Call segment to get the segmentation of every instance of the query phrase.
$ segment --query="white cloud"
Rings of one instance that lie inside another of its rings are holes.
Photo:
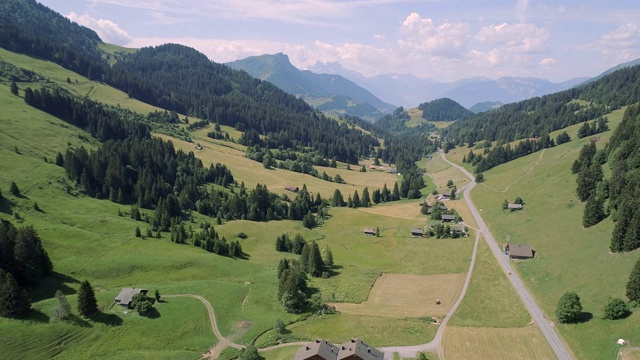
[[[412,51],[416,51],[440,54],[454,54],[464,47],[470,37],[470,24],[462,22],[444,22],[438,25],[430,18],[422,18],[418,13],[412,13],[401,23],[400,33],[405,37],[398,41],[400,46]]]
[[[532,23],[515,23],[517,24],[501,23],[503,24],[485,26],[479,30],[475,37],[481,43],[505,49],[509,51],[521,53],[533,53],[543,51],[550,36],[549,31]]]
[[[620,26],[616,29],[603,34],[600,39],[590,44],[577,48],[600,52],[602,56],[596,65],[605,66],[613,66],[623,62],[633,60],[640,57],[640,29],[634,23],[627,23]]]
[[[526,13],[529,1],[530,0],[518,0],[516,6],[516,14],[518,18],[519,22],[525,22],[526,18]]]
[[[548,57],[543,59],[539,62],[539,65],[543,66],[547,66],[555,64],[557,61],[553,58]]]
[[[94,30],[104,42],[120,45],[125,45],[132,40],[126,31],[119,27],[119,25],[109,20],[93,18],[87,14],[79,15],[74,12],[72,12],[65,16],[70,20]]]

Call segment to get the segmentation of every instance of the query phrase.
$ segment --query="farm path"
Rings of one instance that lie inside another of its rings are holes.
[[[221,334],[218,327],[213,307],[207,299],[199,295],[189,294],[172,294],[170,295],[163,295],[164,298],[191,297],[198,300],[204,304],[208,314],[213,333],[218,340],[218,343],[207,353],[202,355],[204,356],[200,359],[216,359],[226,347],[231,347],[238,349],[244,349],[246,346],[235,343]],[[290,343],[285,343],[259,349],[260,352],[267,351],[289,346],[300,346],[308,344],[308,342],[292,342]]]
[[[569,360],[574,359],[570,351],[558,334],[554,326],[549,322],[531,294],[525,286],[523,282],[511,266],[509,258],[504,254],[497,244],[469,195],[464,197],[478,225],[480,230],[484,235],[484,239],[491,249],[494,256],[505,273],[509,273],[508,279],[520,297],[530,314],[541,330],[559,360]],[[467,191],[469,192],[477,185],[472,174],[465,169],[453,163],[446,159],[444,152],[441,152],[441,156],[444,161],[457,168],[467,176],[472,181],[468,186]]]
[[[515,179],[515,180],[508,185],[502,190],[498,190],[487,185],[483,183],[481,185],[486,187],[496,192],[504,193],[504,192],[508,191],[511,186],[523,178],[531,174],[535,167],[539,164],[543,157],[544,153],[546,149],[543,149],[540,154],[538,159],[537,160],[528,171],[528,172]],[[465,171],[465,175],[470,176],[470,174],[469,173]],[[463,168],[459,167],[458,168],[462,170],[462,169]],[[443,155],[442,154],[444,160],[444,153]],[[449,161],[445,159],[445,161],[447,161],[448,162]],[[473,178],[469,178],[472,179],[473,181]]]
[[[440,358],[443,359],[443,354],[441,345],[445,328],[448,322],[462,301],[467,291],[475,263],[479,240],[481,232],[477,230],[476,237],[469,267],[461,293],[453,306],[442,321],[434,338],[431,342],[424,344],[408,346],[381,347],[380,350],[384,352],[384,356],[385,360],[390,360],[394,359],[394,353],[398,353],[400,357],[407,358],[417,358],[417,354],[420,352],[434,352],[438,353]],[[461,189],[460,193],[467,192],[470,187],[466,185]]]
[[[212,331],[218,340],[218,344],[210,350],[210,352],[204,355],[203,358],[217,358],[224,349],[229,346],[238,349],[242,349],[245,347],[243,345],[237,344],[230,340],[222,336],[218,328],[214,310],[212,306],[208,300],[203,297],[199,295],[189,294],[175,294],[171,295],[164,295],[165,298],[188,297],[194,298],[198,300],[204,304],[209,316],[210,323],[212,327]]]

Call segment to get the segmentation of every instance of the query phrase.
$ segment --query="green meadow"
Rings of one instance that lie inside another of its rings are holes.
[[[516,269],[549,319],[553,319],[558,300],[565,291],[576,291],[581,299],[585,314],[589,320],[579,324],[569,325],[558,324],[558,329],[579,359],[597,359],[614,358],[618,350],[617,339],[622,337],[633,343],[640,343],[640,314],[637,310],[627,319],[612,321],[603,319],[603,306],[609,297],[625,298],[624,293],[630,271],[639,255],[638,251],[622,254],[614,254],[609,251],[610,238],[613,224],[610,218],[588,229],[582,228],[582,217],[585,203],[580,203],[575,193],[576,175],[571,174],[570,168],[582,147],[589,139],[577,139],[576,135],[579,124],[566,129],[573,141],[513,161],[485,172],[486,181],[474,189],[471,195],[497,242],[530,243],[536,251],[535,259],[515,262]],[[519,195],[525,202],[524,211],[510,212],[502,210],[501,205],[505,199],[513,201]],[[609,117],[611,130],[615,128],[621,119],[624,109],[612,112]],[[613,130],[599,135],[597,146],[600,150],[607,142]],[[554,139],[558,132],[551,134]]]
[[[384,272],[418,274],[463,273],[468,267],[473,242],[467,238],[454,241],[417,239],[410,238],[409,228],[424,226],[417,200],[412,218],[401,219],[356,209],[340,208],[330,210],[332,218],[316,229],[308,230],[300,222],[280,221],[265,223],[234,221],[215,226],[216,231],[229,240],[239,240],[249,259],[242,260],[220,257],[189,245],[172,244],[166,232],[160,239],[134,237],[135,228],[139,226],[144,234],[148,225],[128,218],[129,207],[77,194],[62,168],[52,163],[57,153],[81,146],[96,148],[99,144],[85,133],[51,116],[27,106],[20,97],[12,96],[7,85],[0,84],[0,186],[5,199],[0,204],[0,218],[10,220],[18,226],[33,225],[52,259],[55,274],[29,293],[34,310],[28,318],[20,320],[0,319],[0,358],[67,358],[140,359],[163,358],[196,359],[218,342],[211,330],[204,305],[192,298],[166,298],[157,304],[151,316],[144,317],[111,304],[122,287],[144,287],[165,295],[187,293],[202,295],[212,303],[221,333],[241,344],[251,344],[281,318],[297,338],[309,340],[322,335],[341,342],[354,336],[363,337],[376,346],[430,341],[438,328],[424,319],[396,319],[340,314],[310,317],[287,314],[276,301],[276,267],[281,258],[295,256],[275,252],[275,238],[282,233],[301,233],[305,239],[331,248],[336,264],[329,279],[310,279],[310,286],[321,291],[325,300],[337,302],[363,302],[378,276]],[[346,170],[344,163],[337,169],[321,168],[332,176],[339,173],[348,184],[338,184],[283,170],[269,170],[243,156],[243,147],[237,144],[206,138],[207,128],[192,133],[194,140],[205,145],[203,151],[194,150],[194,144],[172,139],[178,148],[195,152],[206,164],[219,161],[228,164],[235,177],[251,186],[261,182],[274,191],[284,193],[283,186],[307,184],[312,192],[330,198],[335,188],[340,188],[345,197],[368,186],[371,191],[386,184],[391,189],[398,177],[383,171]],[[56,65],[3,51],[0,55],[4,60],[43,74],[73,93],[145,113],[154,109],[104,85],[91,82]],[[54,292],[59,289],[65,293],[75,313],[77,288],[82,280],[89,280],[96,291],[101,314],[91,319],[74,318],[71,322],[53,320]],[[194,213],[194,222],[186,224],[197,231],[200,223],[216,221]],[[380,238],[365,237],[361,231],[366,227],[380,227]],[[11,195],[8,190],[14,180],[22,192],[18,197]],[[292,348],[274,351],[274,358],[291,355]],[[238,352],[229,349],[222,354],[224,358],[235,357]],[[223,127],[234,138],[241,136],[235,129]],[[247,235],[246,240],[236,237],[241,231]],[[41,211],[33,210],[36,202]]]

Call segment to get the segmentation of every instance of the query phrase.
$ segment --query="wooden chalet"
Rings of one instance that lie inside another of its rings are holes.
[[[376,232],[375,229],[369,228],[365,228],[363,231],[364,235],[369,236],[375,236]]]
[[[299,348],[294,356],[294,360],[336,360],[338,356],[339,351],[339,347],[323,339],[316,339],[316,340],[306,345]]]
[[[445,214],[443,214],[442,217],[442,221],[445,222],[455,222],[456,218],[455,215]]]
[[[446,199],[450,199],[451,197],[451,193],[450,191],[446,191],[441,194],[441,195],[442,198]]]
[[[531,246],[526,244],[507,244],[506,249],[507,254],[509,255],[510,259],[529,259],[534,258],[535,252]]]
[[[424,233],[422,229],[420,228],[415,228],[410,230],[411,236],[415,238],[416,237],[423,237]]]
[[[384,360],[384,353],[375,348],[370,346],[360,339],[351,339],[350,341],[343,344],[339,347],[339,352],[337,360]]]
[[[285,190],[290,191],[295,193],[299,192],[299,187],[297,186],[285,186]]]
[[[121,292],[114,299],[114,303],[127,308],[131,307],[132,300],[135,295],[140,294],[146,295],[149,291],[147,289],[135,288],[122,288]]]

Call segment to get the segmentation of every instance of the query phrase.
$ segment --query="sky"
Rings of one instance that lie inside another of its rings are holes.
[[[380,74],[408,74],[445,82],[478,76],[496,79],[504,76],[537,77],[559,82],[578,77],[592,77],[618,64],[640,58],[640,3],[636,0],[549,0],[545,2],[529,0],[281,0],[38,0],[71,20],[96,31],[103,41],[128,47],[154,46],[170,42],[190,46],[202,52],[215,62],[224,63],[256,55],[286,53],[297,68],[305,69],[318,62],[337,62],[368,77]]]

